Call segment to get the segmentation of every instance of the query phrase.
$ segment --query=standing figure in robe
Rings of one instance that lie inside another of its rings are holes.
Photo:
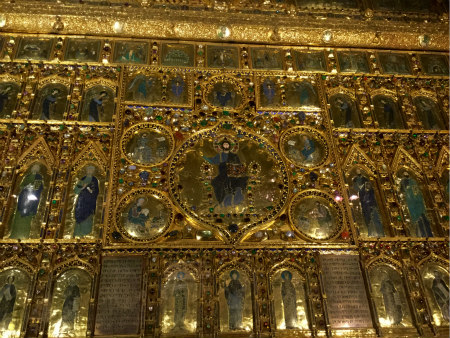
[[[403,312],[399,293],[396,289],[387,272],[384,272],[383,281],[381,282],[381,286],[380,290],[382,294],[386,315],[390,322],[396,325],[401,324],[403,317]]]
[[[62,309],[62,317],[60,329],[60,332],[72,332],[74,329],[74,324],[77,317],[80,306],[80,296],[81,298],[80,290],[77,284],[77,280],[76,276],[72,276],[69,280],[69,284],[64,291],[64,296],[65,298]]]
[[[89,108],[88,121],[91,122],[100,122],[100,118],[101,116],[103,120],[104,111],[104,107],[103,105],[104,101],[108,98],[108,93],[105,91],[101,91],[98,95],[92,98],[89,104]]]
[[[245,294],[245,288],[241,283],[239,279],[240,276],[238,270],[232,270],[230,273],[231,280],[224,290],[225,292],[225,297],[227,301],[229,317],[229,330],[238,330],[242,329],[243,311],[244,302]]]
[[[2,114],[4,113],[4,109],[7,105],[10,98],[11,93],[13,89],[12,86],[8,85],[2,90],[0,90],[0,114]]]
[[[345,100],[339,98],[336,100],[336,104],[341,114],[344,118],[343,126],[349,128],[355,127],[352,120],[352,108],[350,104]]]
[[[421,237],[433,237],[431,229],[430,222],[427,216],[426,207],[422,192],[417,182],[414,178],[410,177],[408,172],[406,170],[403,177],[400,182],[400,191],[404,194],[406,203],[410,216],[412,229],[416,236]]]
[[[92,232],[93,225],[96,208],[97,199],[99,192],[99,180],[94,176],[95,172],[95,166],[88,166],[86,169],[86,175],[76,184],[74,191],[78,197],[75,206],[75,220],[76,222],[73,237],[82,237],[88,235]]]
[[[173,330],[185,330],[185,319],[187,310],[188,298],[188,290],[187,285],[185,279],[184,281],[185,273],[181,271],[177,273],[177,277],[175,283],[173,292],[174,302],[174,326]]]
[[[293,329],[297,328],[297,312],[296,305],[297,301],[295,288],[292,282],[292,273],[286,270],[282,272],[281,276],[282,280],[281,293],[283,305],[284,312],[284,316],[286,329]]]
[[[45,121],[50,120],[51,116],[55,114],[56,102],[57,101],[59,97],[57,96],[60,92],[60,90],[56,88],[54,88],[49,95],[46,96],[43,101],[42,105],[42,109],[40,119],[45,120]]]
[[[183,99],[185,84],[182,78],[178,76],[174,79],[172,79],[171,84],[171,93],[172,91],[173,99],[174,103],[182,103]]]
[[[32,220],[36,215],[40,204],[42,191],[44,190],[44,182],[43,177],[40,173],[40,164],[34,164],[31,169],[30,173],[24,177],[20,185],[20,191],[16,209],[12,223],[10,238],[19,239],[27,239],[30,234]]]
[[[421,110],[423,118],[423,122],[425,129],[439,130],[442,126],[440,125],[439,121],[435,116],[433,105],[428,102],[424,99],[421,99],[418,104],[417,108]]]
[[[380,101],[382,110],[384,115],[383,116],[385,124],[385,125],[381,127],[389,128],[396,128],[395,118],[395,114],[394,107],[393,109],[391,102],[383,99]]]
[[[302,156],[303,155],[305,163],[306,162],[314,161],[313,160],[313,155],[316,149],[316,145],[313,139],[312,139],[305,135],[302,135],[303,147],[301,151]]]
[[[150,146],[150,142],[149,135],[148,133],[144,133],[139,136],[132,154],[132,158],[135,162],[144,164],[148,164],[152,162],[153,158],[152,153]]]
[[[242,165],[238,155],[230,151],[230,144],[228,140],[224,139],[220,147],[222,152],[211,158],[203,156],[204,159],[210,163],[218,166],[218,174],[212,181],[212,186],[213,186],[216,199],[220,206],[228,207],[229,206],[236,206],[242,203],[244,199],[243,193],[245,190],[247,185],[248,177],[244,175],[246,166]]]
[[[360,170],[357,168],[357,175],[353,179],[353,188],[357,191],[364,219],[365,224],[368,230],[368,236],[372,237],[385,236],[384,231],[382,223],[378,204],[376,198],[374,189],[372,184],[370,180],[366,177],[362,175]]]
[[[274,99],[276,94],[275,86],[272,80],[266,79],[263,83],[263,89],[264,97],[265,97],[267,101],[267,105],[271,105],[274,103]]]
[[[434,277],[432,285],[431,290],[436,301],[441,311],[443,318],[447,321],[449,321],[449,288],[448,286],[441,277],[441,274],[437,271],[433,272]]]
[[[13,274],[7,277],[7,281],[5,285],[0,289],[0,332],[4,330],[8,330],[9,323],[11,322],[17,294],[16,289],[14,282],[15,278]]]

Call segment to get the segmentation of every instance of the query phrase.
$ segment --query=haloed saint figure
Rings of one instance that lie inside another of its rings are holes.
[[[238,155],[231,151],[231,143],[225,138],[220,145],[220,153],[213,157],[209,157],[203,156],[203,158],[211,164],[218,165],[218,174],[212,181],[212,186],[213,186],[216,199],[220,206],[225,207],[236,206],[240,204],[244,201],[244,192],[246,188],[248,179],[245,175],[246,167],[241,162]]]
[[[108,98],[108,93],[105,91],[101,91],[100,93],[92,98],[89,104],[88,121],[91,122],[101,122],[100,117],[103,117],[104,113],[104,103]]]
[[[442,278],[440,273],[437,271],[433,271],[434,278],[432,283],[431,290],[434,297],[441,311],[443,318],[447,321],[449,321],[449,287]]]
[[[78,284],[78,280],[76,276],[72,276],[69,280],[68,286],[64,289],[64,301],[62,309],[62,316],[60,330],[60,334],[65,332],[71,334],[74,330],[74,325],[77,318],[78,313],[80,306],[80,296],[81,298],[80,290]]]
[[[75,207],[75,220],[76,222],[73,237],[79,237],[89,235],[92,231],[96,209],[97,199],[99,192],[99,180],[94,176],[95,172],[95,166],[88,166],[86,169],[86,175],[75,185],[74,192],[77,196]]]
[[[20,184],[20,190],[16,210],[13,218],[10,237],[16,239],[25,239],[29,237],[30,233],[32,220],[36,216],[42,197],[42,193],[44,189],[44,180],[42,175],[40,172],[41,169],[39,164],[34,164],[31,169],[31,172],[25,176]]]
[[[393,282],[392,282],[388,273],[384,271],[380,290],[382,294],[383,298],[384,307],[385,307],[386,316],[392,324],[397,325],[401,323],[403,318],[403,312],[399,292],[396,288]]]
[[[243,312],[245,293],[245,288],[239,279],[241,274],[236,270],[231,270],[230,275],[231,279],[229,283],[224,289],[225,293],[225,297],[227,301],[228,308],[229,330],[239,330],[243,329],[242,321],[243,319]]]
[[[7,281],[5,285],[0,289],[0,332],[7,330],[10,322],[11,322],[15,304],[16,298],[16,288],[14,284],[15,279],[14,275],[7,276]]]
[[[50,117],[55,115],[56,103],[59,97],[60,91],[59,89],[55,88],[44,98],[42,105],[42,108],[40,118],[41,119],[46,121],[51,119],[52,118]]]
[[[356,172],[356,176],[352,179],[353,187],[357,192],[365,224],[368,230],[368,237],[375,237],[384,236],[384,231],[379,207],[377,202],[374,188],[370,179],[362,175],[359,169]]]
[[[186,315],[187,311],[188,295],[188,289],[187,284],[185,280],[185,272],[181,271],[177,273],[173,291],[174,303],[174,324],[173,331],[186,331],[185,322]]]
[[[282,282],[281,289],[281,294],[283,305],[285,323],[286,329],[294,329],[298,326],[296,305],[297,301],[296,291],[294,286],[292,282],[292,274],[290,271],[286,270],[281,273]]]
[[[424,198],[420,187],[415,179],[411,177],[407,171],[405,171],[402,178],[400,182],[400,191],[403,193],[406,204],[408,210],[410,215],[411,229],[414,235],[420,237],[433,237],[431,229],[430,221],[428,218]]]

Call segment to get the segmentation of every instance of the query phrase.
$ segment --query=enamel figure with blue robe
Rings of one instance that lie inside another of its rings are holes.
[[[338,107],[340,114],[341,112],[341,121],[343,121],[344,122],[340,125],[348,128],[352,128],[355,127],[355,126],[352,120],[352,107],[347,100],[339,98],[336,101],[337,109]]]
[[[91,122],[100,122],[100,118],[104,119],[103,118],[104,112],[104,100],[108,98],[108,93],[105,91],[101,91],[97,96],[92,98],[89,104],[89,110],[88,121]]]
[[[90,234],[92,231],[96,209],[97,199],[99,192],[99,180],[94,176],[95,172],[95,166],[90,166],[86,168],[86,174],[76,185],[74,191],[77,196],[75,207],[75,220],[76,222],[73,237],[82,237]]]
[[[42,104],[42,109],[40,119],[45,120],[50,120],[52,116],[55,112],[56,103],[58,99],[57,95],[61,92],[56,88],[52,90],[50,94],[45,97]]]
[[[40,165],[38,164],[33,165],[29,174],[24,177],[20,185],[20,191],[16,208],[12,224],[10,238],[21,239],[25,239],[29,238],[32,220],[36,216],[42,197],[42,193],[44,189],[44,179],[40,172]]]
[[[411,229],[414,234],[419,237],[432,237],[433,235],[431,229],[430,221],[427,215],[426,207],[422,192],[417,182],[414,178],[410,177],[409,173],[405,171],[403,177],[400,182],[400,191],[403,193],[407,208],[409,212],[411,225]]]
[[[264,98],[266,99],[267,105],[271,105],[274,104],[274,101],[276,93],[275,85],[273,81],[269,79],[267,79],[262,83]]]
[[[230,170],[233,168],[241,169],[243,167],[238,155],[230,151],[230,143],[225,139],[221,145],[221,152],[213,157],[207,157],[203,156],[204,159],[210,163],[218,166],[218,174],[212,181],[212,186],[213,186],[216,199],[220,206],[226,207],[239,205],[244,201],[244,192],[247,185],[248,177],[243,175],[234,175],[230,176]]]
[[[232,91],[228,90],[226,84],[224,83],[223,82],[219,89],[214,92],[214,101],[216,105],[223,107],[234,107],[235,103],[235,98],[236,94]]]
[[[243,316],[243,312],[245,293],[245,288],[239,279],[241,274],[236,270],[231,270],[230,275],[231,279],[229,283],[224,289],[225,295],[225,299],[227,300],[228,310],[229,330],[238,330],[243,329],[242,324]]]
[[[75,323],[80,307],[80,301],[81,295],[79,286],[77,285],[78,281],[76,276],[72,276],[69,280],[69,284],[64,291],[64,296],[65,298],[62,309],[62,318],[61,323],[60,332],[65,332],[69,333],[73,332]]]
[[[368,230],[368,236],[373,237],[384,236],[384,231],[378,204],[376,198],[375,191],[373,187],[372,182],[366,177],[362,175],[358,168],[357,174],[353,179],[353,188],[357,191],[365,224]]]
[[[301,151],[302,156],[303,154],[304,160],[305,162],[309,162],[313,161],[313,155],[316,149],[316,145],[313,139],[312,139],[305,135],[302,135],[303,147]]]
[[[171,80],[171,87],[172,101],[175,103],[182,103],[185,89],[185,83],[181,77],[177,75],[177,77]]]

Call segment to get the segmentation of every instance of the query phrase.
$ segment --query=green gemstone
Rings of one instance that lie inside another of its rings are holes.
[[[124,179],[122,178],[120,178],[119,181],[120,184],[123,184],[124,183]]]
[[[156,120],[161,121],[162,120],[162,116],[158,116],[160,115],[156,116]]]

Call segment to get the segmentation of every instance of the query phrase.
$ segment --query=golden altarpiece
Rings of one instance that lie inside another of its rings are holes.
[[[440,0],[229,0],[3,0],[0,7],[0,331],[2,337],[394,337],[447,337],[449,333],[449,130],[448,3]]]

